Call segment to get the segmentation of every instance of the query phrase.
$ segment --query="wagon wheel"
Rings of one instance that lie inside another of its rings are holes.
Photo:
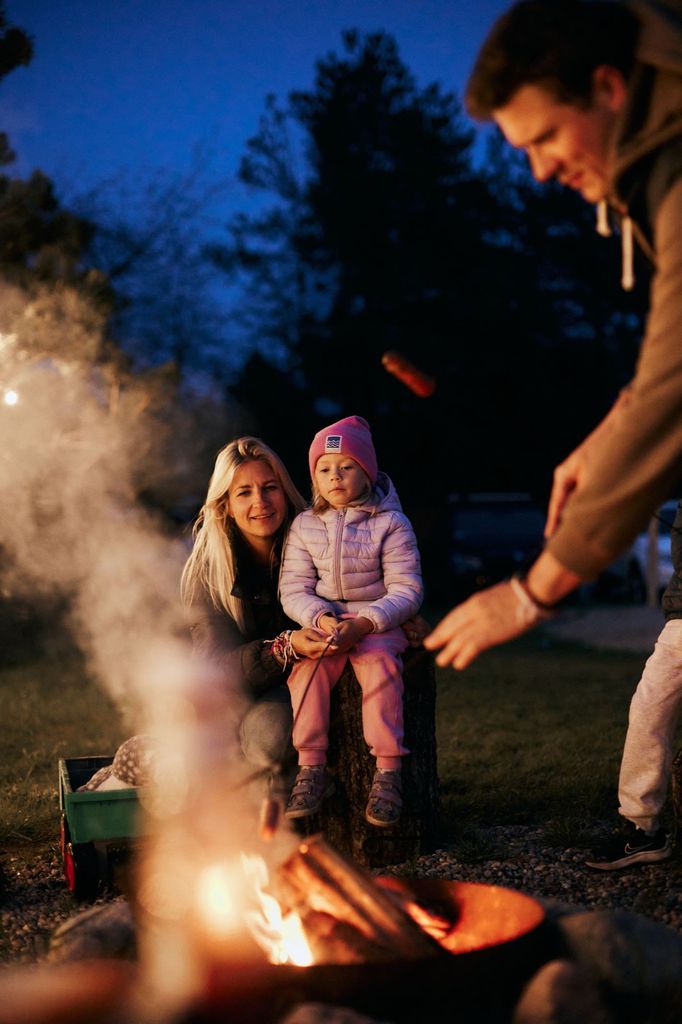
[[[96,897],[99,883],[99,870],[97,853],[93,843],[72,844],[68,824],[63,815],[61,827],[60,844],[62,853],[64,872],[68,888],[76,900],[91,900]]]

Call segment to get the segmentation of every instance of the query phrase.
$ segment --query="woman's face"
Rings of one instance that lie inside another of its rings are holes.
[[[265,557],[269,555],[277,533],[285,520],[287,509],[286,497],[278,478],[269,465],[262,461],[249,461],[244,463],[236,470],[228,495],[228,512],[247,543],[256,554]]]

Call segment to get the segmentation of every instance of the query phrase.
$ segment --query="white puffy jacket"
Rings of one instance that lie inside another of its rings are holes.
[[[280,581],[280,597],[286,615],[303,626],[316,626],[321,614],[330,613],[336,616],[350,611],[371,621],[375,632],[383,632],[400,625],[417,612],[423,599],[420,558],[413,529],[403,512],[395,488],[386,474],[379,472],[373,499],[364,504],[347,506],[342,509],[329,508],[317,516],[307,509],[297,516],[290,529],[284,553]]]

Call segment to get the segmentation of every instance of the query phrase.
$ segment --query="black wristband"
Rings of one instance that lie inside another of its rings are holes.
[[[526,574],[519,571],[512,576],[516,579],[523,589],[532,603],[540,610],[545,613],[553,613],[556,609],[556,605],[547,603],[540,600],[533,592],[527,582]]]

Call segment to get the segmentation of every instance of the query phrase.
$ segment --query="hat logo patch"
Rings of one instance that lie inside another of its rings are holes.
[[[340,452],[342,443],[342,435],[334,434],[326,435],[325,442],[325,453],[336,452]]]

